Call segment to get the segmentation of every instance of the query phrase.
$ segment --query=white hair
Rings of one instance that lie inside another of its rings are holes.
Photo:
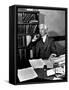
[[[42,28],[47,29],[48,28],[46,24],[40,24],[39,27],[40,29],[44,29]]]

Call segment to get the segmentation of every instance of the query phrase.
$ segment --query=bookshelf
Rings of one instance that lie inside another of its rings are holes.
[[[19,11],[19,10],[18,8],[17,17],[17,38],[16,36],[17,40],[17,56],[19,67],[22,68],[24,67],[24,63],[25,63],[25,67],[26,67],[26,61],[27,63],[28,64],[28,60],[30,59],[30,51],[29,44],[26,43],[29,42],[30,44],[29,39],[31,41],[32,38],[34,34],[38,34],[39,32],[39,12],[37,11],[30,11],[24,10],[26,11],[22,10],[24,11]],[[21,64],[19,64],[20,61]],[[28,66],[30,65],[27,65]]]

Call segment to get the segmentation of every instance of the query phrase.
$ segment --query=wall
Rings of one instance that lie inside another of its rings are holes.
[[[39,20],[40,20],[40,24],[43,23],[47,25],[48,27],[49,34],[48,32],[49,36],[64,36],[65,34],[65,11],[57,10],[41,10],[43,9],[39,10],[40,11],[40,15]],[[60,41],[62,42],[58,42],[59,44],[60,45],[64,47],[65,45],[65,41]]]

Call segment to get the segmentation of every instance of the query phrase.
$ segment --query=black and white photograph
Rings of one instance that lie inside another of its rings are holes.
[[[62,82],[67,81],[67,8],[46,7],[32,6],[18,5],[14,5],[9,7],[9,82],[13,84],[24,84],[41,83],[47,83],[58,82]]]

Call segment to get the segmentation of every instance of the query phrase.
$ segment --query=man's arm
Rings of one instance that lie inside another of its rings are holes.
[[[51,53],[58,55],[58,53],[56,45],[54,40],[52,40],[51,43]]]

